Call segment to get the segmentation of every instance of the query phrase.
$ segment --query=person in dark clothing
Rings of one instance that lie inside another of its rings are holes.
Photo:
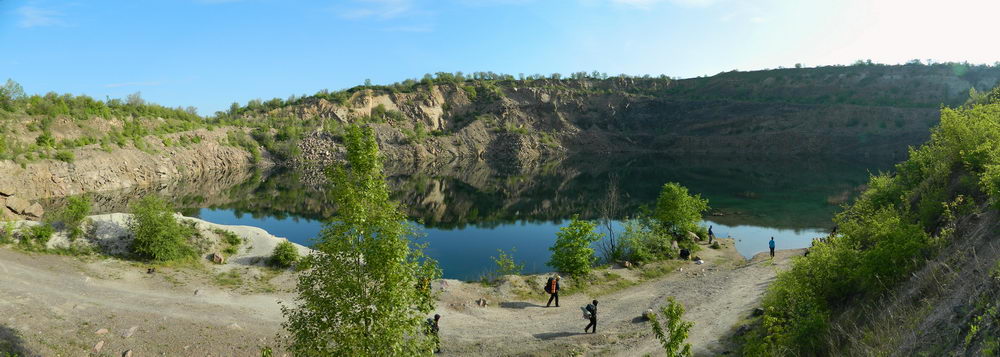
[[[771,239],[769,242],[770,255],[772,259],[775,255],[775,242],[773,237],[771,237]]]
[[[593,299],[592,304],[586,306],[586,310],[590,313],[590,317],[589,324],[585,328],[585,334],[592,326],[594,330],[590,333],[596,333],[597,317],[597,307],[598,301]]]
[[[546,307],[549,307],[554,299],[555,303],[555,307],[559,307],[559,300],[558,295],[560,275],[556,275],[548,280],[546,286],[546,292],[550,293],[550,298],[547,303]]]
[[[439,314],[435,314],[433,319],[429,318],[427,320],[427,325],[428,335],[431,336],[435,343],[435,353],[441,353],[440,344],[440,339],[438,334],[439,330],[439,321],[441,317]]]
[[[712,243],[714,238],[715,238],[713,231],[713,226],[710,226],[708,230],[708,237],[709,239],[708,244],[710,244]]]
[[[686,248],[682,248],[680,251],[679,255],[682,260],[688,260],[688,259],[690,256],[690,251]]]

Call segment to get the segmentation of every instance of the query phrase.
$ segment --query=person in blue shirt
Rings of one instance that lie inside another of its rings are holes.
[[[770,255],[772,259],[775,255],[775,244],[774,237],[771,237],[771,240],[769,241]]]

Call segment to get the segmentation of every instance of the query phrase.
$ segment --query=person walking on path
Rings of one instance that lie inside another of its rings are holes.
[[[772,259],[775,255],[775,244],[774,237],[771,237],[771,239],[769,242],[770,256]]]
[[[554,299],[555,302],[555,307],[559,307],[559,299],[558,295],[559,285],[559,281],[561,277],[558,275],[553,276],[555,277],[550,277],[547,282],[545,287],[545,291],[550,294],[550,298],[547,303],[546,307],[549,307],[552,303]]]
[[[427,321],[428,327],[427,325],[428,335],[434,340],[435,346],[435,353],[440,353],[441,351],[440,347],[439,326],[439,321],[441,317],[439,314],[435,314],[433,318],[428,318]]]
[[[709,239],[708,244],[712,244],[713,240],[715,237],[713,231],[713,226],[710,226],[708,230],[708,237]]]
[[[592,304],[586,305],[586,311],[589,312],[589,324],[585,328],[585,334],[592,326],[594,330],[590,333],[596,333],[597,317],[597,309],[598,301],[593,299]]]

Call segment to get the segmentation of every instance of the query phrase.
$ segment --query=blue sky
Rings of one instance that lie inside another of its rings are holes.
[[[104,0],[98,1],[0,0],[0,77],[16,79],[29,93],[60,92],[117,98],[140,90],[146,99],[169,106],[196,106],[203,115],[225,108],[232,102],[312,93],[323,88],[338,89],[360,84],[368,77],[376,83],[389,83],[440,71],[489,71],[517,74],[587,71],[691,77],[736,69],[745,70],[806,65],[848,64],[858,59],[897,64],[913,59],[986,63],[1000,62],[1000,46],[995,46],[995,14],[1000,12],[1000,2],[984,0],[923,1],[917,0],[379,0],[304,1],[288,0]]]

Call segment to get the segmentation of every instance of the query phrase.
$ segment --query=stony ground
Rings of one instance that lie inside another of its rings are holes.
[[[657,310],[672,296],[687,309],[684,319],[695,322],[688,338],[696,355],[717,355],[732,350],[726,343],[742,319],[747,318],[778,271],[787,267],[792,257],[803,255],[801,250],[779,251],[775,260],[766,259],[762,254],[748,262],[739,257],[730,244],[727,249],[716,251],[706,249],[699,253],[707,262],[703,266],[687,261],[675,267],[675,272],[612,293],[586,292],[561,297],[560,307],[545,307],[547,296],[540,293],[530,299],[518,299],[503,288],[489,289],[477,284],[448,281],[438,309],[443,316],[440,323],[444,355],[485,355],[489,356],[530,355],[548,356],[573,354],[638,356],[663,354],[648,325],[639,316],[649,308]],[[589,321],[583,319],[580,308],[594,299],[599,299],[599,328],[597,334],[584,334],[583,329]],[[486,307],[462,302],[478,299],[477,293],[493,303]],[[609,271],[627,280],[632,271],[620,268]]]
[[[136,356],[256,356],[261,346],[276,346],[283,319],[279,303],[290,300],[294,275],[230,264],[225,267],[160,267],[150,275],[146,265],[101,257],[84,258],[28,253],[0,247],[0,350],[11,350],[26,356],[67,356],[96,355],[119,356],[129,350]],[[639,278],[643,271],[618,268],[599,270],[597,277],[615,277],[617,282],[630,282],[620,287],[604,284],[561,298],[561,307],[544,308],[545,298],[539,291],[520,291],[511,281],[524,283],[545,277],[514,277],[498,288],[444,279],[437,284],[442,293],[437,311],[444,316],[441,322],[444,355],[565,355],[573,353],[592,355],[656,355],[658,346],[646,323],[637,318],[644,310],[660,306],[671,295],[687,308],[686,319],[696,322],[689,338],[698,355],[721,354],[730,348],[723,342],[740,320],[748,315],[775,274],[801,251],[781,251],[775,261],[759,258],[746,263],[729,243],[723,250],[706,249],[700,253],[707,263],[673,262],[665,265],[671,272],[645,279]],[[596,297],[601,301],[598,334],[582,334],[585,323],[578,308]],[[240,270],[240,280],[235,284],[219,277],[228,270]],[[473,301],[485,297],[491,305],[479,308]]]

